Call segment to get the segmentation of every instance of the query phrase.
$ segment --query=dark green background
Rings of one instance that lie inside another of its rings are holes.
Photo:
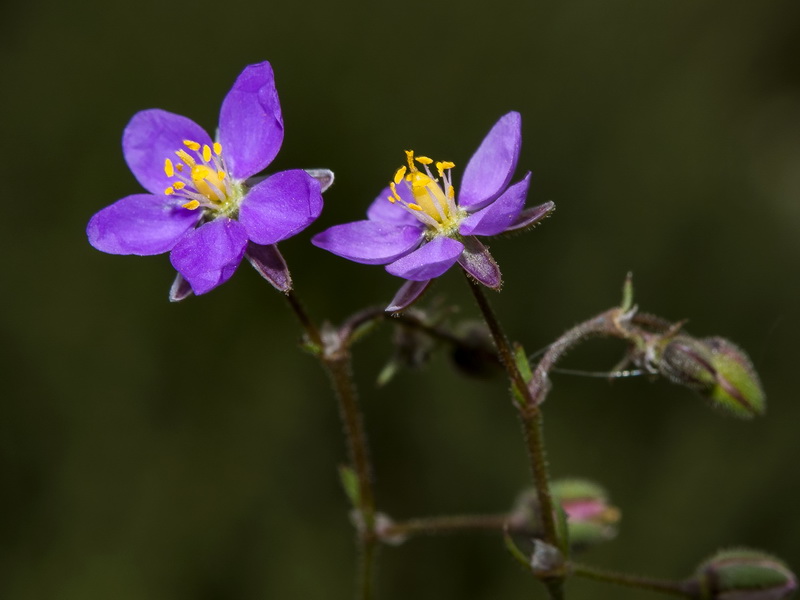
[[[175,306],[166,301],[173,274],[167,258],[116,257],[98,253],[85,242],[84,224],[97,209],[140,189],[121,158],[120,134],[134,111],[156,106],[186,115],[213,131],[220,101],[243,66],[268,58],[274,66],[286,124],[286,143],[270,169],[329,167],[338,175],[318,223],[282,246],[301,296],[314,316],[338,321],[360,307],[388,302],[400,282],[381,269],[349,263],[310,246],[309,236],[330,225],[359,218],[402,160],[406,147],[463,166],[495,119],[511,109],[523,114],[523,146],[518,176],[534,171],[529,203],[555,200],[557,213],[533,233],[491,243],[506,282],[493,304],[511,335],[532,349],[546,345],[568,327],[616,303],[624,274],[633,270],[640,307],[675,320],[689,317],[692,333],[725,335],[749,350],[765,384],[768,416],[748,423],[721,417],[685,390],[663,383],[558,377],[546,408],[546,432],[554,475],[584,475],[605,483],[624,515],[619,538],[585,557],[597,565],[680,578],[715,549],[740,543],[773,551],[800,569],[800,456],[797,349],[800,206],[800,4],[794,0],[599,0],[458,2],[103,2],[18,2],[4,8],[0,31],[3,138],[2,301],[3,391],[0,413],[0,596],[11,599],[228,600],[271,598],[347,599],[351,597],[355,550],[335,469],[345,458],[336,409],[320,367],[296,347],[300,332],[283,299],[246,265],[223,287]],[[520,433],[502,381],[460,380],[440,356],[424,371],[405,374],[381,391],[372,383],[388,352],[386,327],[356,349],[355,365],[371,434],[379,505],[395,517],[504,510],[529,479]],[[381,552],[381,598],[542,598],[538,585],[506,556],[499,537],[484,534],[419,539]],[[465,285],[454,269],[429,294],[459,305],[463,316],[476,314]],[[617,361],[621,347],[599,342],[569,359],[570,366],[602,370]],[[644,598],[652,595],[574,581],[569,598]]]

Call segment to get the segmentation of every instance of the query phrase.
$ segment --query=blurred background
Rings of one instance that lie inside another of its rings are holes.
[[[794,0],[587,0],[432,3],[195,1],[190,4],[38,1],[5,5],[0,31],[6,210],[0,229],[4,266],[0,337],[4,351],[0,416],[0,597],[9,599],[234,600],[265,598],[344,599],[353,597],[354,543],[335,467],[346,460],[335,404],[321,368],[297,347],[301,333],[284,300],[245,263],[232,280],[206,296],[171,305],[166,298],[174,274],[167,259],[102,255],[85,241],[85,223],[98,209],[140,189],[121,157],[121,132],[134,112],[154,106],[187,115],[213,132],[222,98],[244,65],[268,59],[274,67],[286,125],[285,143],[270,170],[326,166],[337,174],[318,223],[281,246],[301,297],[315,318],[339,322],[357,309],[390,301],[400,281],[379,268],[353,264],[310,246],[310,236],[333,224],[357,219],[403,161],[405,148],[456,163],[455,179],[491,125],[510,109],[523,114],[523,144],[517,177],[534,172],[528,204],[554,200],[558,211],[534,232],[490,244],[505,276],[504,290],[490,297],[509,334],[532,350],[545,346],[569,327],[617,303],[625,273],[633,270],[639,307],[672,320],[689,318],[688,330],[699,336],[724,335],[749,350],[769,397],[767,416],[747,423],[724,417],[684,389],[662,382],[557,376],[544,413],[553,475],[586,476],[604,484],[623,513],[619,537],[583,558],[604,567],[679,579],[721,546],[748,545],[773,552],[800,570],[800,485],[797,388],[800,197],[800,4]],[[503,378],[482,382],[459,377],[442,354],[422,371],[404,372],[382,390],[374,382],[391,349],[386,325],[355,349],[355,367],[371,439],[379,506],[395,518],[504,511],[530,480],[521,437]],[[380,598],[542,598],[540,587],[508,557],[497,534],[419,538],[380,552]],[[439,280],[426,298],[460,306],[459,319],[478,316],[463,280],[455,270]],[[598,341],[569,356],[564,366],[602,371],[617,362],[622,346]],[[658,597],[574,580],[568,587],[570,599]]]

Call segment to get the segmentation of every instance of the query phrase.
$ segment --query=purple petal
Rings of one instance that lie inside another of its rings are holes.
[[[465,249],[458,259],[459,263],[469,275],[482,284],[493,289],[499,289],[502,284],[501,274],[498,266],[486,247],[473,236],[464,238],[464,245]]]
[[[180,150],[186,150],[190,155],[195,156],[184,144],[184,140],[190,140],[203,145],[211,144],[211,140],[205,130],[189,118],[159,109],[149,109],[135,114],[124,130],[122,143],[125,160],[135,177],[144,188],[154,194],[162,194],[172,183],[164,171],[165,159],[179,161],[174,152]]]
[[[418,299],[428,287],[432,280],[426,280],[424,281],[406,281],[398,291],[389,305],[385,310],[387,312],[397,312],[405,309]]]
[[[170,257],[172,264],[189,283],[196,295],[204,294],[226,281],[232,276],[242,259],[247,243],[247,235],[243,226],[236,221],[226,218],[219,218],[199,227],[184,237],[173,249]]]
[[[529,185],[530,177],[530,171],[524,179],[511,186],[498,198],[490,204],[467,217],[460,225],[459,232],[463,235],[472,235],[491,236],[503,232],[513,224],[520,214],[524,205]]]
[[[278,290],[285,293],[289,292],[292,288],[292,283],[290,274],[286,263],[279,251],[276,245],[260,245],[249,242],[245,255],[252,266],[268,281]]]
[[[390,189],[387,185],[381,192],[368,209],[367,216],[369,220],[390,223],[397,225],[419,225],[420,222],[412,213],[397,202],[393,203],[387,199],[392,195]],[[406,203],[414,203],[413,193],[405,183],[401,182],[401,184],[396,186],[397,193]]]
[[[169,297],[170,302],[179,302],[192,295],[193,293],[191,286],[183,277],[180,273],[177,273],[170,290]]]
[[[555,205],[553,201],[549,201],[540,205],[526,209],[520,213],[518,217],[512,225],[505,230],[510,231],[521,230],[532,226],[551,214],[555,209]]]
[[[194,227],[202,215],[202,211],[191,211],[184,209],[174,200],[162,195],[139,194],[126,197],[101,210],[91,218],[87,227],[87,234],[90,244],[100,251],[113,254],[157,255],[171,250],[178,240]]]
[[[386,270],[391,274],[414,281],[423,281],[435,278],[447,271],[457,260],[464,249],[464,245],[460,242],[448,237],[437,237],[413,252],[386,266]]]
[[[314,236],[310,242],[316,246],[355,262],[366,264],[386,264],[410,252],[421,243],[423,236],[423,228],[412,226],[397,226],[386,223],[365,220],[334,226]]]
[[[521,118],[518,112],[510,112],[499,119],[487,135],[465,168],[458,198],[459,207],[475,210],[481,208],[499,196],[509,183],[516,167],[521,145]]]
[[[264,169],[276,156],[282,144],[284,133],[284,128],[279,100],[275,86],[273,70],[269,62],[247,66],[239,76],[222,103],[219,124],[219,136],[227,166],[234,177],[241,180],[249,177]]]
[[[323,204],[319,182],[301,169],[278,172],[268,177],[250,190],[241,203],[239,221],[246,229],[249,239],[258,244],[270,245],[286,239],[300,232],[315,220],[321,212]]]

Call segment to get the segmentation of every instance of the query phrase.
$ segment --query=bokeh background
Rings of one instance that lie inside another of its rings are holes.
[[[167,259],[101,255],[86,243],[84,225],[96,210],[139,189],[120,155],[120,132],[135,111],[156,106],[187,115],[213,131],[221,99],[244,65],[268,59],[274,66],[286,124],[285,144],[271,168],[328,167],[338,175],[318,223],[282,246],[300,295],[315,318],[339,321],[361,307],[388,302],[399,282],[380,268],[351,264],[310,246],[309,237],[327,226],[358,218],[402,161],[406,147],[463,166],[495,119],[511,109],[523,113],[521,171],[534,171],[529,203],[555,200],[558,212],[533,232],[491,244],[506,284],[492,302],[511,336],[532,350],[544,346],[569,326],[617,303],[625,272],[634,271],[638,305],[672,320],[688,318],[691,333],[724,335],[749,349],[770,400],[767,416],[749,423],[722,417],[684,389],[660,382],[558,376],[545,410],[552,474],[591,477],[606,485],[623,514],[619,538],[584,557],[597,565],[677,579],[719,547],[742,544],[772,551],[800,570],[800,404],[797,400],[800,195],[800,3],[792,0],[612,0],[415,2],[121,2],[36,0],[5,5],[0,29],[4,216],[0,221],[4,262],[0,317],[3,353],[0,413],[0,597],[9,599],[246,600],[261,598],[345,599],[353,596],[354,547],[335,467],[346,460],[336,410],[322,369],[298,348],[299,330],[283,299],[245,264],[230,282],[206,296],[173,305],[166,300],[173,274]],[[470,381],[453,372],[445,355],[377,390],[374,379],[389,354],[390,329],[384,327],[355,349],[355,367],[370,430],[380,508],[396,517],[504,511],[529,479],[520,433],[502,380]],[[380,594],[389,599],[543,597],[536,583],[507,556],[497,535],[476,534],[416,539],[381,552]],[[459,319],[477,316],[463,280],[455,271],[440,279],[427,298],[460,306]],[[596,370],[615,364],[621,346],[598,342],[569,357],[568,366]],[[569,584],[569,598],[642,598],[655,596],[576,581]]]

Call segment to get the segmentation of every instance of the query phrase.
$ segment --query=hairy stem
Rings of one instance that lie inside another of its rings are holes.
[[[381,532],[382,537],[408,537],[414,535],[431,535],[469,531],[485,531],[502,533],[508,517],[505,513],[494,515],[460,515],[411,519],[393,524]]]
[[[375,504],[372,480],[372,470],[366,433],[351,370],[351,359],[347,337],[336,333],[324,336],[305,310],[294,292],[290,291],[287,296],[290,306],[305,330],[308,340],[329,376],[335,392],[345,435],[348,458],[357,477],[359,491],[357,509],[360,517],[357,540],[359,550],[358,599],[369,600],[374,597],[374,568],[378,541],[375,532]]]
[[[518,407],[518,412],[523,428],[529,460],[541,513],[544,541],[555,547],[559,547],[554,512],[554,504],[550,489],[550,482],[544,441],[541,411],[534,399],[528,386],[518,368],[513,350],[480,285],[468,276],[466,277],[470,288],[489,328],[501,359],[513,387],[524,400],[524,406],[515,403]],[[551,597],[557,599],[563,597],[563,590],[557,578],[546,582]]]
[[[675,596],[680,596],[688,598],[695,598],[697,594],[696,586],[691,582],[664,580],[615,572],[575,563],[570,563],[570,572],[577,576],[622,586],[648,590]]]

